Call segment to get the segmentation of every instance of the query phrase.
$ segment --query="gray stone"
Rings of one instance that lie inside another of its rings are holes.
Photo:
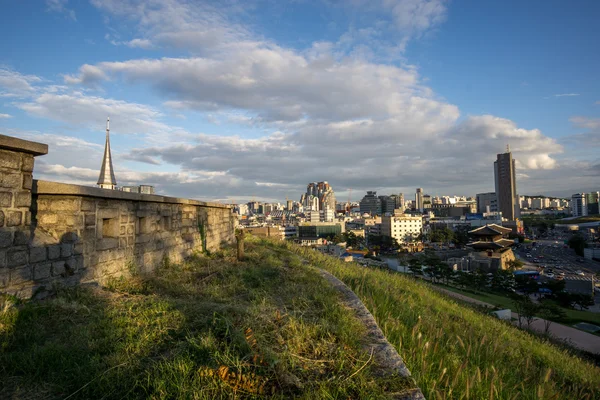
[[[56,261],[52,263],[52,275],[55,276],[64,275],[65,273],[65,262],[63,261]]]
[[[31,190],[33,185],[33,179],[32,174],[26,173],[24,174],[23,175],[23,181],[22,188],[25,189]]]
[[[28,191],[21,191],[23,192],[18,192],[15,194],[14,207],[25,207],[29,208],[31,205],[31,193]]]
[[[12,193],[10,192],[0,192],[0,207],[11,207],[12,203]]]
[[[0,231],[0,248],[4,248],[7,247],[12,246],[13,242],[13,233],[10,231]]]
[[[77,258],[73,257],[65,261],[65,270],[67,275],[73,275],[77,272],[78,268]]]
[[[50,206],[50,210],[55,211],[79,211],[79,200],[75,198],[64,198],[62,199],[57,199],[51,202]]]
[[[0,150],[0,168],[3,168],[19,170],[21,169],[21,154],[17,152],[4,150]]]
[[[9,211],[7,212],[6,221],[6,226],[10,227],[13,226],[17,226],[21,225],[22,219],[22,213],[19,211]]]
[[[16,173],[10,174],[6,173],[2,173],[1,175],[0,173],[0,187],[2,187],[14,189],[20,189],[22,184],[22,180],[21,175],[20,173]]]
[[[48,257],[50,260],[54,260],[59,258],[60,257],[61,247],[60,245],[52,245],[48,247]]]
[[[27,264],[28,258],[28,251],[24,250],[11,249],[11,250],[7,252],[7,263],[8,267],[12,267],[19,266],[26,264]]]
[[[4,218],[4,212],[0,210],[0,227],[3,227],[4,225],[5,216]]]
[[[72,254],[73,249],[73,245],[69,243],[63,243],[61,246],[61,257],[65,258],[66,257],[70,257]]]
[[[31,221],[32,215],[30,211],[26,211],[23,213],[24,217],[24,224],[25,226],[29,226],[31,225]]]
[[[74,245],[73,253],[76,255],[78,255],[83,254],[84,248],[84,244],[80,242]]]
[[[84,220],[85,226],[92,226],[96,224],[96,218],[95,214],[91,213],[87,213],[89,214],[85,214]]]
[[[47,252],[47,251],[46,247],[32,247],[34,248],[30,248],[30,262],[32,263],[44,261],[46,260]]]
[[[19,231],[15,231],[13,244],[16,246],[21,245],[25,245],[29,242],[31,235],[30,231],[29,231],[17,230]]]
[[[95,202],[92,200],[87,199],[83,199],[81,205],[81,211],[95,211]]]
[[[33,269],[34,275],[34,280],[41,280],[49,278],[51,276],[52,264],[53,263],[48,262],[34,265]]]
[[[1,269],[0,270],[0,288],[3,288],[8,286],[10,281],[10,273],[8,269],[4,268],[3,268]]]
[[[35,156],[39,155],[43,155],[48,153],[48,145],[36,142],[29,141],[9,136],[0,135],[0,151],[3,153],[0,155],[4,156],[4,153],[17,152],[30,154]]]
[[[22,159],[22,171],[27,172],[32,172],[34,168],[34,159],[33,155],[27,154],[23,154]]]
[[[28,265],[12,269],[10,273],[10,284],[13,285],[21,284],[32,280],[32,267]]]

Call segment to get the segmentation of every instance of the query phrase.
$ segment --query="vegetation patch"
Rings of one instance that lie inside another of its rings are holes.
[[[569,351],[493,317],[478,312],[469,307],[465,307],[430,288],[428,284],[405,275],[383,270],[363,268],[353,263],[346,263],[314,251],[284,243],[271,246],[284,246],[330,272],[343,281],[357,294],[376,319],[390,342],[396,347],[426,398],[518,399],[587,399],[600,398],[600,369],[593,364],[576,356]]]
[[[200,255],[180,265],[166,263],[152,275],[113,280],[106,288],[66,288],[45,301],[19,303],[10,298],[3,299],[0,308],[0,398],[71,399],[143,399],[318,398],[386,398],[392,393],[402,393],[416,386],[411,378],[378,376],[362,341],[365,330],[351,311],[342,306],[340,295],[311,267],[302,263],[300,257],[284,249],[249,240],[244,262],[237,262],[230,249],[209,256]]]

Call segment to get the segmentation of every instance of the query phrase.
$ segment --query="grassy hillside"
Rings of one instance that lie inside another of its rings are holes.
[[[368,269],[287,244],[271,244],[271,246],[284,246],[332,273],[352,288],[374,315],[389,341],[396,347],[427,398],[518,399],[585,399],[600,398],[600,368],[530,334],[501,321],[461,305],[408,276],[389,271]]]
[[[248,243],[247,249],[248,260],[240,264],[227,252],[211,257],[197,257],[182,265],[163,265],[152,278],[135,277],[111,282],[108,288],[82,288],[61,290],[55,297],[39,302],[14,303],[10,298],[0,299],[0,399],[210,399],[253,398],[382,398],[415,386],[413,380],[400,377],[382,378],[372,370],[369,355],[362,345],[364,329],[351,312],[341,305],[338,294],[310,267],[302,264],[300,257],[280,248],[270,248],[262,244]]]

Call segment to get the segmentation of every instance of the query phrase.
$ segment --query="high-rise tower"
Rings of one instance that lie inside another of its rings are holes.
[[[516,186],[516,174],[515,161],[512,157],[509,147],[507,145],[507,152],[502,154],[497,154],[497,159],[494,163],[495,183],[498,210],[502,213],[502,217],[510,221],[513,221],[520,216],[520,208]]]
[[[415,200],[415,207],[417,211],[423,212],[424,208],[424,202],[423,197],[424,193],[422,188],[418,188],[416,189]]]
[[[112,159],[110,147],[109,128],[109,118],[107,118],[106,133],[106,138],[104,154],[99,177],[97,184],[100,188],[106,189],[110,189],[115,190],[117,184],[112,163]]]

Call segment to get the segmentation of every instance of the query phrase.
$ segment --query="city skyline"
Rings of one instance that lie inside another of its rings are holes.
[[[587,1],[576,7],[538,2],[496,5],[429,0],[334,3],[321,1],[271,5],[255,2],[217,4],[174,0],[149,2],[96,0],[81,2],[57,0],[26,5],[16,1],[4,6],[0,31],[11,39],[0,44],[0,132],[9,135],[50,144],[51,152],[36,163],[36,178],[95,186],[104,149],[106,116],[111,116],[112,163],[120,186],[143,182],[155,186],[159,194],[232,202],[254,199],[268,201],[296,198],[307,182],[328,180],[342,202],[351,188],[355,202],[368,191],[412,195],[417,187],[425,187],[428,194],[474,194],[494,191],[493,159],[509,144],[516,160],[519,194],[570,197],[573,193],[595,191],[600,184],[600,79],[600,55],[594,51],[600,30],[594,17],[600,9],[598,2]],[[489,26],[508,26],[500,35]],[[13,35],[18,28],[30,35]]]

